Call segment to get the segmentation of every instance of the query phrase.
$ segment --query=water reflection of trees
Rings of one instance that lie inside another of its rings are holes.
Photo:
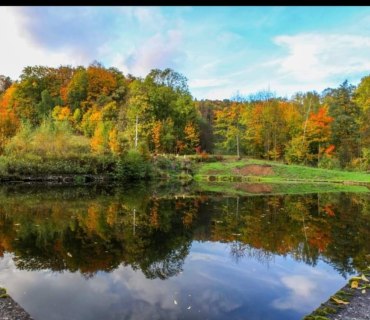
[[[274,260],[274,253],[261,249],[256,249],[247,244],[243,243],[239,241],[232,241],[230,244],[230,255],[232,259],[235,263],[239,263],[242,260],[246,258],[252,258],[256,260],[262,264],[267,265]]]
[[[228,242],[237,241],[250,247],[271,253],[285,256],[289,254],[295,259],[314,266],[321,258],[332,264],[340,273],[344,275],[358,269],[365,268],[368,263],[367,259],[370,252],[370,243],[366,240],[370,233],[370,218],[368,209],[370,199],[369,195],[363,194],[354,195],[344,194],[329,194],[297,195],[258,197],[249,197],[229,199],[220,207],[222,212],[221,218],[215,221],[212,236],[212,240]],[[241,250],[232,249],[235,257],[241,254]],[[270,258],[266,255],[266,264]]]
[[[370,247],[368,242],[370,217],[368,213],[369,195],[327,194],[224,198],[219,196],[193,195],[181,192],[170,196],[168,190],[153,193],[149,187],[122,189],[67,189],[42,192],[0,190],[0,253],[13,251],[18,268],[30,270],[42,269],[79,271],[88,276],[100,270],[111,272],[121,264],[142,270],[146,277],[165,279],[179,273],[189,252],[192,240],[228,242],[231,259],[235,262],[251,257],[263,263],[269,264],[276,255],[289,256],[314,266],[321,258],[330,263],[343,275],[365,266]]]

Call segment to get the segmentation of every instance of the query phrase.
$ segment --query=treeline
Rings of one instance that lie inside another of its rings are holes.
[[[191,154],[198,153],[201,158],[210,153],[221,153],[242,155],[331,168],[338,167],[350,169],[369,170],[370,140],[370,76],[363,78],[357,88],[345,82],[336,89],[326,89],[321,95],[315,92],[299,93],[288,99],[279,98],[268,92],[262,92],[250,97],[219,101],[205,100],[197,101],[191,96],[185,77],[171,69],[160,70],[154,69],[144,78],[124,74],[116,68],[107,68],[96,62],[86,67],[61,66],[57,68],[41,66],[25,67],[18,81],[13,81],[8,77],[0,75],[0,174],[6,157],[14,165],[22,159],[28,163],[52,161],[52,167],[57,159],[72,159],[72,166],[85,157],[87,162],[103,161],[103,165],[108,162],[116,163],[129,155],[134,162],[139,158],[149,160],[153,154],[167,153],[176,154]]]
[[[135,146],[157,152],[177,153],[182,152],[193,152],[195,146],[199,143],[197,123],[197,112],[192,98],[188,89],[185,77],[169,69],[163,70],[153,70],[143,79],[134,77],[130,75],[126,77],[118,70],[114,68],[107,69],[98,63],[94,63],[87,68],[81,67],[76,68],[68,67],[53,68],[38,66],[25,68],[19,81],[11,84],[7,82],[3,89],[0,108],[1,116],[1,134],[0,147],[4,150],[9,139],[22,127],[22,123],[27,123],[36,128],[46,121],[65,122],[72,128],[74,133],[90,138],[90,145],[92,152],[103,154],[108,153],[118,154]]]
[[[114,68],[107,69],[98,63],[94,63],[86,68],[65,66],[53,68],[41,66],[25,67],[19,81],[12,82],[8,77],[1,77],[0,117],[0,174],[49,173],[100,173],[114,170],[118,176],[130,174],[135,178],[143,178],[149,175],[148,161],[153,153],[168,153],[175,154],[194,153],[195,147],[199,145],[199,116],[184,76],[170,69],[162,70],[152,70],[144,79],[126,75]]]
[[[233,100],[214,101],[208,100],[196,102],[205,122],[204,128],[201,132],[201,142],[203,147],[214,152],[224,152],[254,157],[322,167],[323,168],[344,168],[352,170],[370,170],[370,75],[363,78],[357,88],[346,81],[337,88],[328,88],[320,94],[316,92],[297,93],[290,99],[276,97],[270,92],[261,92],[248,98],[238,97]]]

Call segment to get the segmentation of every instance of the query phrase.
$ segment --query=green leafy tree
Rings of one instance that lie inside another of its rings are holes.
[[[82,66],[75,71],[73,76],[66,89],[67,101],[71,107],[73,111],[79,108],[83,108],[82,102],[84,102],[87,98],[87,94],[88,78],[86,70]]]
[[[370,76],[365,76],[367,77],[362,78],[360,83],[356,89],[354,97],[356,102],[360,109],[359,127],[360,139],[360,146],[362,151],[362,155],[366,162],[370,164],[370,159],[369,155],[370,151]]]
[[[352,159],[358,157],[360,152],[359,147],[359,122],[360,110],[353,97],[355,87],[347,82],[349,81],[345,81],[336,89],[328,89],[324,91],[324,101],[329,105],[329,114],[334,120],[331,124],[331,140],[336,147],[340,162],[342,167],[349,163]]]
[[[39,103],[37,107],[38,109],[38,113],[40,116],[44,116],[50,114],[55,105],[55,103],[52,98],[48,91],[49,90],[43,90],[41,94],[41,102]]]
[[[241,114],[243,110],[243,105],[239,103],[234,102],[227,108],[215,111],[215,133],[220,137],[220,141],[216,144],[223,149],[230,152],[235,152],[238,157],[240,157],[240,150],[241,138],[245,129],[244,130]]]
[[[2,75],[0,75],[0,95],[6,91],[12,84],[12,81],[10,77]]]

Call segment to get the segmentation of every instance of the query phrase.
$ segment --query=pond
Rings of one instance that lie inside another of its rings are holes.
[[[11,296],[36,320],[140,319],[300,319],[315,309],[345,284],[349,276],[356,273],[367,265],[370,252],[370,194],[326,193],[287,195],[228,196],[223,194],[194,191],[190,188],[138,185],[121,187],[101,186],[78,187],[6,186],[0,188],[0,286],[6,287]]]

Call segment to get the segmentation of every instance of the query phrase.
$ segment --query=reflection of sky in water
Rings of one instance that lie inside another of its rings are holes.
[[[110,273],[98,272],[93,278],[85,278],[80,274],[67,271],[56,273],[48,271],[30,271],[16,270],[11,254],[5,254],[0,263],[0,286],[6,287],[11,295],[37,320],[82,319],[297,319],[310,312],[317,307],[344,284],[345,280],[330,266],[320,261],[315,268],[287,257],[276,256],[268,263],[262,263],[253,258],[245,257],[236,262],[230,258],[230,245],[213,242],[193,242],[190,254],[186,258],[183,270],[179,275],[165,280],[156,279],[152,280],[146,279],[141,271],[135,271],[130,267],[122,266]]]

